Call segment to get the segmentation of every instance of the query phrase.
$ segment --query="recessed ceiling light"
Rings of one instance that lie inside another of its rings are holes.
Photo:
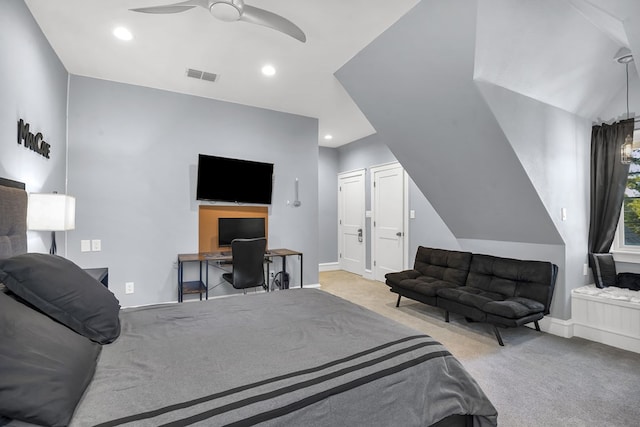
[[[114,36],[121,40],[127,41],[132,40],[133,37],[132,34],[127,28],[123,27],[118,27],[113,30],[113,32]]]
[[[330,134],[326,134],[324,137],[325,140],[332,140],[333,138],[334,137]]]
[[[269,64],[264,66],[263,66],[261,72],[266,76],[271,76],[275,75],[276,71],[275,67]]]

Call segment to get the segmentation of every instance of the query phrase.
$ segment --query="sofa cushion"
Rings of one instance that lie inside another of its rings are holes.
[[[386,284],[390,286],[398,285],[402,281],[408,279],[414,279],[420,276],[422,274],[416,270],[404,270],[406,271],[394,272],[385,274]]]
[[[525,298],[513,297],[502,301],[492,301],[484,305],[483,310],[488,313],[512,319],[517,319],[536,313],[540,313],[544,311],[545,307],[540,302]]]
[[[424,276],[442,280],[459,285],[464,285],[468,274],[471,262],[472,256],[471,252],[466,252],[437,249],[419,246],[415,257],[414,270],[418,271]]]
[[[397,286],[401,288],[410,290],[428,296],[436,296],[437,290],[445,288],[455,288],[460,286],[454,283],[425,276],[420,276],[415,279],[406,279],[401,281]]]
[[[494,301],[500,301],[505,298],[500,294],[486,291],[482,289],[467,286],[463,286],[452,289],[439,289],[436,294],[440,297],[457,302],[461,304],[477,308],[481,310],[484,310],[485,305]]]
[[[520,297],[531,299],[540,302],[545,306],[545,310],[548,310],[558,268],[550,262],[521,260],[478,254],[474,254],[471,263],[466,285],[484,290],[491,293],[501,294],[503,298]]]

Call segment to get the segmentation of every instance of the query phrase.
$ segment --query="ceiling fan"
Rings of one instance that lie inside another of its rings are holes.
[[[188,0],[182,2],[160,6],[131,9],[131,11],[155,14],[168,14],[184,12],[195,7],[201,7],[209,10],[214,17],[226,22],[242,21],[267,27],[274,29],[290,36],[302,42],[306,42],[306,37],[303,31],[293,23],[285,18],[269,11],[251,6],[245,4],[243,0]]]

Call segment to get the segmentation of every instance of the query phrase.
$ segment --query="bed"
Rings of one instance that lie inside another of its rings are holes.
[[[56,255],[24,253],[27,248],[19,243],[0,255],[0,281],[7,287],[0,294],[0,417],[0,425],[143,426],[251,426],[359,426],[497,426],[497,414],[493,405],[464,367],[437,341],[361,307],[317,289],[298,289],[185,303],[122,309],[112,293],[72,262]],[[10,195],[0,192],[0,204],[5,207],[24,197],[12,191]],[[0,230],[14,229],[0,223]]]

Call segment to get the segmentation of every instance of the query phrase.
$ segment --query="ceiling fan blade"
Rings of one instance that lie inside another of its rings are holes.
[[[144,8],[130,9],[132,11],[145,13],[158,14],[170,14],[183,12],[191,9],[196,6],[158,6],[156,7],[148,7]]]
[[[268,27],[286,34],[302,42],[306,42],[306,36],[302,30],[292,22],[281,16],[265,10],[247,5],[245,3],[242,15],[240,18],[241,21],[247,22]]]
[[[187,1],[166,5],[151,7],[140,8],[130,9],[132,11],[145,13],[160,14],[167,14],[180,13],[191,9],[197,6],[206,7],[201,1],[195,0],[187,0]]]

